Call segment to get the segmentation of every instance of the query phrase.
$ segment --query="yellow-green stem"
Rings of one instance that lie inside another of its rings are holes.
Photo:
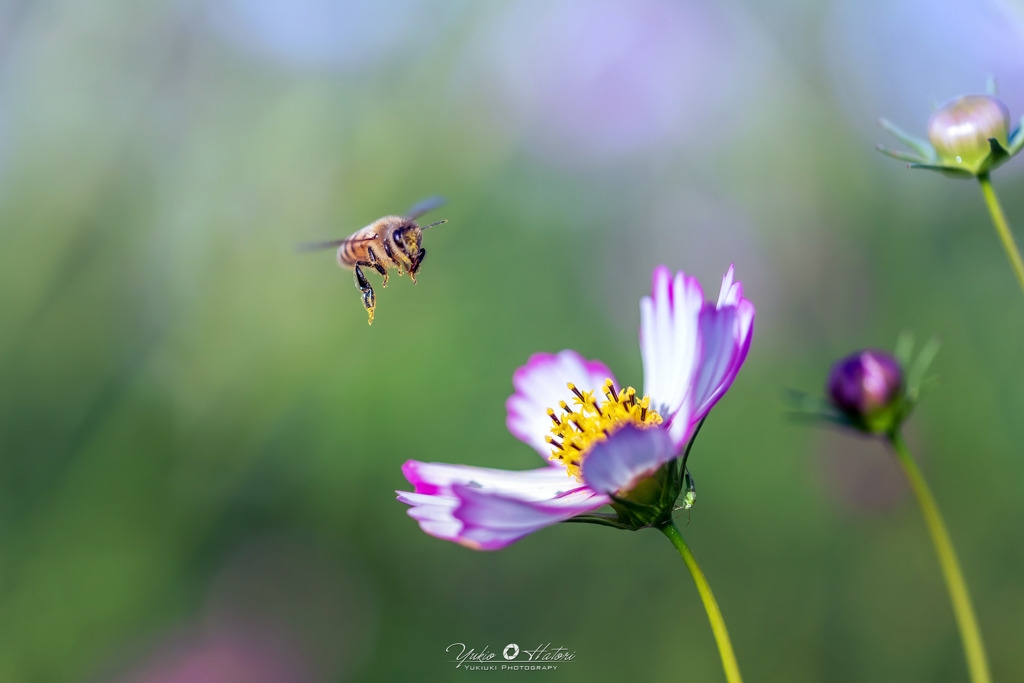
[[[950,538],[935,501],[921,473],[911,455],[900,433],[896,431],[890,435],[891,442],[918,502],[934,544],[950,596],[961,635],[971,681],[975,683],[991,683],[990,675],[983,642],[967,588]]]
[[[986,202],[998,235],[1009,259],[1022,289],[1024,292],[1024,262],[997,197],[988,174],[984,174],[978,177]]]
[[[695,558],[674,522],[670,521],[666,525],[658,527],[669,539],[679,552],[691,573],[701,597],[718,646],[726,678],[729,683],[742,683],[739,667],[729,638],[725,623],[717,603],[709,585]]]

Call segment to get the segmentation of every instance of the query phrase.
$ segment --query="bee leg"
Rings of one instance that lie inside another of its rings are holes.
[[[381,274],[383,278],[382,285],[383,287],[387,287],[388,283],[388,272],[378,260],[376,255],[372,248],[367,249],[369,256],[369,265],[373,267],[377,272]]]
[[[354,266],[355,283],[357,287],[362,293],[362,302],[369,315],[368,324],[372,324],[374,316],[375,296],[372,288],[369,282],[358,265]]]
[[[421,265],[426,253],[425,249],[421,248],[416,256],[415,261],[411,264],[409,272],[410,272],[410,276],[414,284],[416,283],[415,277]]]

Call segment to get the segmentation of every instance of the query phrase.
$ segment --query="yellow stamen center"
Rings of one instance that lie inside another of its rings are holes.
[[[638,400],[635,389],[629,387],[616,391],[612,379],[606,379],[603,388],[604,399],[599,403],[591,391],[581,391],[571,382],[567,387],[573,394],[573,409],[564,401],[560,402],[561,414],[550,408],[546,411],[553,423],[550,434],[545,440],[554,447],[550,459],[559,461],[566,466],[568,474],[582,482],[582,461],[593,445],[606,439],[623,425],[632,424],[644,429],[662,423],[662,417],[650,407],[650,398],[646,396]]]

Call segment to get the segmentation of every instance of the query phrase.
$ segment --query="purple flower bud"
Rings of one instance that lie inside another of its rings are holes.
[[[947,104],[932,115],[928,125],[928,136],[940,159],[947,164],[975,174],[982,170],[991,151],[989,139],[994,138],[1007,149],[1010,124],[1010,115],[1006,106],[995,97],[976,95],[962,97]]]
[[[897,418],[903,395],[903,374],[899,362],[889,353],[878,350],[863,350],[838,361],[832,368],[829,376],[827,390],[833,404],[846,415],[867,431],[879,433],[888,430]]]

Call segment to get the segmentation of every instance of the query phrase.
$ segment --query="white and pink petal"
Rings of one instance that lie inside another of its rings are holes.
[[[703,418],[731,386],[747,356],[752,336],[754,316],[754,305],[742,297],[741,283],[736,283],[733,288],[739,288],[739,299],[733,304],[714,306],[706,304],[700,314],[700,329],[702,356],[699,370],[695,378],[693,390],[693,411],[690,422],[695,423]]]
[[[668,267],[660,266],[654,270],[651,296],[641,299],[641,321],[640,340],[644,371],[644,392],[651,397],[653,406],[667,422],[685,405],[699,358],[698,320],[704,300],[699,281],[680,272],[673,277]]]
[[[432,463],[410,460],[402,465],[403,474],[418,494],[437,495],[452,495],[455,485],[462,485],[502,493],[529,500],[543,500],[557,497],[571,489],[577,488],[579,484],[562,470],[549,467],[527,470],[509,470],[443,463]]]
[[[737,320],[738,334],[741,346],[749,347],[755,313],[755,308],[752,302],[743,297],[743,287],[741,282],[734,280],[734,265],[731,265],[723,278],[722,286],[717,304],[718,309],[730,306],[736,307],[738,314]],[[741,353],[745,357],[746,349]]]
[[[587,486],[595,491],[610,494],[630,490],[641,480],[653,475],[658,468],[678,455],[679,447],[664,428],[643,429],[628,425],[618,430],[609,438],[594,445],[583,462],[583,475]]]
[[[742,283],[734,280],[734,264],[731,264],[727,272],[724,276],[717,304],[718,309],[728,305],[737,305],[742,298]]]
[[[479,550],[489,550],[501,548],[539,529],[596,509],[607,503],[609,498],[573,481],[563,472],[550,468],[522,472],[409,461],[402,469],[417,491],[413,493],[398,491],[398,500],[412,506],[407,513],[418,521],[423,532]]]
[[[693,392],[693,408],[691,421],[696,422],[703,418],[729,387],[739,369],[739,353],[740,349],[736,334],[737,322],[737,312],[735,307],[727,307],[719,310],[709,305],[702,312],[700,318],[700,327],[702,354],[700,366],[694,379]]]
[[[545,441],[552,424],[547,412],[549,408],[557,410],[560,401],[567,401],[572,395],[566,385],[571,382],[582,391],[598,391],[598,396],[606,378],[615,378],[602,362],[586,360],[573,350],[564,350],[556,354],[536,354],[530,357],[527,364],[517,369],[513,376],[514,393],[506,402],[507,417],[506,424],[512,434],[532,447],[547,460],[553,448]],[[562,468],[558,463],[552,463],[555,467]]]
[[[670,281],[670,271],[663,266],[655,270],[652,295],[642,300],[641,350],[644,362],[644,387],[654,406],[661,413],[673,442],[679,444],[689,439],[694,425],[701,420],[729,388],[746,357],[752,334],[754,315],[754,305],[743,297],[742,283],[735,280],[735,269],[731,265],[723,278],[718,300],[715,304],[704,302],[699,283],[680,272]]]
[[[397,500],[411,506],[407,513],[420,524],[421,530],[430,535],[447,540],[456,540],[463,524],[453,517],[453,512],[458,506],[459,500],[453,496],[432,495],[403,492],[398,492]]]
[[[538,530],[601,507],[609,502],[609,498],[582,486],[557,498],[545,501],[528,501],[466,486],[456,486],[456,493],[461,502],[451,515],[463,524],[456,540],[466,546],[481,550],[492,550],[502,548]]]

